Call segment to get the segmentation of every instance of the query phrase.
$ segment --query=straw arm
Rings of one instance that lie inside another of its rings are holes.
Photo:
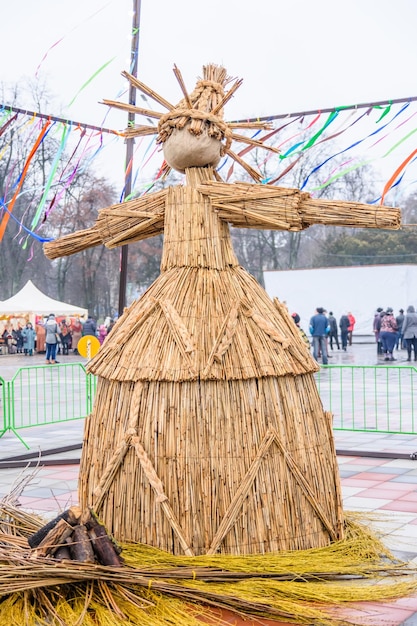
[[[128,244],[155,236],[163,233],[164,227],[164,222],[163,215],[159,215],[152,218],[149,218],[144,221],[138,221],[126,229],[117,228],[118,234],[109,238],[106,238],[103,242],[106,247],[110,249]]]
[[[112,248],[157,235],[163,233],[164,223],[166,188],[164,190],[125,202],[116,204],[100,211],[96,222],[91,228],[75,232],[51,242],[45,243],[43,247],[45,254],[50,260],[77,253],[89,248],[104,244],[107,247]]]
[[[379,205],[373,205],[344,201],[337,201],[308,198],[303,199],[300,204],[300,213],[303,224],[307,227],[312,224],[320,224],[361,228],[369,228],[397,230],[401,227],[401,209]]]
[[[302,230],[313,224],[319,224],[360,228],[399,229],[401,225],[401,209],[391,207],[372,205],[347,201],[314,199],[309,194],[296,189],[243,183],[231,184],[209,181],[197,186],[200,192],[211,197],[213,209],[218,212],[221,218],[238,227],[278,230]]]
[[[43,245],[43,250],[46,257],[51,260],[71,255],[102,244],[101,234],[95,225],[91,228],[82,230],[64,236],[54,241],[48,242]]]

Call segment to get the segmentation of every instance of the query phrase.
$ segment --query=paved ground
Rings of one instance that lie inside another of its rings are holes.
[[[335,437],[345,510],[373,512],[376,516],[372,526],[383,535],[385,543],[399,557],[417,564],[417,462],[408,458],[409,454],[417,450],[417,437],[394,435],[390,436],[373,433],[350,433],[335,431]],[[27,481],[19,500],[22,506],[50,517],[77,501],[78,462],[82,440],[83,420],[57,426],[31,428],[25,431],[25,439],[30,445],[29,453],[14,435],[6,434],[0,440],[0,497],[7,495],[13,488]],[[359,612],[351,612],[357,623],[379,626],[417,626],[417,596],[386,604],[362,603]],[[335,351],[330,362],[363,365],[375,365],[378,361],[374,344],[355,344],[346,351]],[[19,366],[43,362],[42,354],[31,358],[18,355],[0,357],[0,376],[9,381]],[[40,450],[50,464],[36,468],[15,466],[27,464],[29,460],[20,457],[35,453]],[[405,352],[399,350],[397,364],[407,364]],[[79,356],[70,355],[59,360],[81,361]],[[60,449],[53,455],[47,451]]]

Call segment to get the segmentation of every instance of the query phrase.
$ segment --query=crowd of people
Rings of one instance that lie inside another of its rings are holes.
[[[105,323],[97,325],[96,321],[90,316],[85,321],[82,317],[70,318],[62,318],[52,313],[43,320],[38,320],[35,329],[30,321],[23,325],[20,321],[6,323],[0,334],[1,345],[8,354],[23,354],[31,357],[35,353],[46,353],[46,364],[58,363],[57,354],[67,355],[71,352],[78,354],[78,343],[82,336],[89,335],[96,336],[102,344],[116,322],[110,318],[106,318]]]
[[[327,311],[321,307],[317,307],[315,314],[310,318],[309,329],[312,338],[313,356],[317,361],[321,356],[323,364],[328,364],[328,345],[333,351],[333,343],[340,351],[340,345],[345,352],[348,345],[352,345],[352,338],[356,320],[351,312],[343,313],[338,323],[331,310],[327,315]],[[340,330],[340,343],[339,340],[339,328]]]
[[[303,329],[300,326],[300,317],[296,312],[291,315],[307,343],[313,347],[313,355],[316,360],[322,359],[323,364],[327,364],[329,356],[329,344],[332,351],[334,344],[339,351],[342,346],[342,350],[346,351],[348,345],[352,345],[352,338],[356,320],[351,312],[344,313],[340,318],[339,323],[331,310],[329,313],[322,307],[317,307],[315,313],[310,319],[309,330],[311,337],[311,343]],[[340,330],[340,343],[339,340],[339,328]]]
[[[384,308],[380,307],[376,310],[373,322],[373,330],[377,346],[377,355],[383,357],[385,361],[396,361],[394,354],[395,349],[402,349],[407,350],[407,361],[417,361],[417,313],[413,305],[409,305],[406,312],[401,308],[395,317],[393,307]],[[352,339],[356,320],[351,312],[343,313],[338,322],[332,311],[328,313],[324,308],[318,307],[310,320],[309,327],[311,342],[300,326],[300,316],[296,313],[292,314],[294,321],[313,350],[313,356],[317,361],[321,358],[323,364],[328,364],[329,350],[337,349],[346,351],[348,346],[352,346]]]
[[[417,361],[417,314],[413,305],[408,305],[406,313],[401,307],[397,316],[394,316],[394,311],[392,307],[388,307],[384,310],[381,306],[376,310],[373,323],[373,329],[377,346],[377,354],[383,356],[386,361],[395,361],[394,353],[394,349],[407,349],[407,361],[411,361],[413,353],[414,357],[414,361]]]
[[[45,320],[37,322],[35,329],[30,321],[25,324],[6,324],[0,335],[0,341],[9,354],[24,354],[32,357],[34,353],[46,353],[46,363],[57,363],[57,354],[69,355],[70,351],[78,355],[78,343],[82,336],[89,335],[96,336],[101,345],[116,321],[108,317],[104,323],[97,325],[96,321],[90,316],[85,320],[80,317],[59,319],[52,312]],[[401,308],[395,317],[393,307],[378,307],[374,316],[373,327],[377,348],[377,355],[383,357],[385,361],[395,361],[394,350],[402,349],[407,350],[407,361],[417,361],[417,313],[413,305],[409,305],[406,312]],[[323,365],[328,363],[329,351],[334,349],[346,351],[348,346],[351,346],[356,320],[352,312],[343,312],[338,321],[332,312],[318,306],[309,323],[309,329],[311,340],[300,326],[300,316],[293,312],[292,317],[301,334],[304,341],[313,348],[313,356],[318,361],[321,357]]]

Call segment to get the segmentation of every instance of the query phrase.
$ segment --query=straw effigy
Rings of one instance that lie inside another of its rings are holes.
[[[239,183],[230,186],[221,181],[213,169],[223,154],[231,155],[257,181],[260,176],[231,150],[235,130],[223,120],[223,106],[241,83],[237,81],[225,95],[224,89],[229,80],[224,69],[210,64],[192,94],[187,94],[178,69],[174,69],[185,98],[175,107],[127,73],[131,83],[158,101],[169,112],[158,115],[158,141],[163,144],[167,165],[186,173],[186,184],[102,210],[94,227],[45,245],[46,256],[54,258],[103,243],[110,248],[164,232],[164,245],[160,276],[141,298],[127,307],[88,369],[99,378],[93,413],[87,418],[80,473],[79,492],[81,508],[92,507],[116,540],[138,542],[179,555],[240,555],[323,548],[344,538],[344,519],[330,414],[324,411],[313,377],[318,368],[285,307],[277,300],[272,301],[258,283],[239,264],[232,248],[228,223],[249,228],[300,230],[314,223],[376,228],[399,228],[400,216],[398,209],[312,199],[298,190]],[[150,133],[149,127],[137,126],[126,131],[128,136]],[[106,101],[113,105],[147,115],[146,110]]]

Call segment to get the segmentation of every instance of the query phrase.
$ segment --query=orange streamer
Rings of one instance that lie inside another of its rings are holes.
[[[9,219],[14,207],[17,198],[24,181],[26,175],[32,159],[45,135],[51,123],[51,120],[48,120],[43,127],[40,134],[35,143],[27,159],[24,167],[18,184],[15,192],[11,200],[8,208],[8,212],[4,214],[2,221],[0,225],[0,242],[2,241]]]
[[[415,149],[400,165],[395,171],[391,177],[386,184],[383,191],[381,198],[381,205],[383,205],[385,197],[392,185],[395,181],[397,177],[400,173],[410,161],[417,153],[417,149]]]

